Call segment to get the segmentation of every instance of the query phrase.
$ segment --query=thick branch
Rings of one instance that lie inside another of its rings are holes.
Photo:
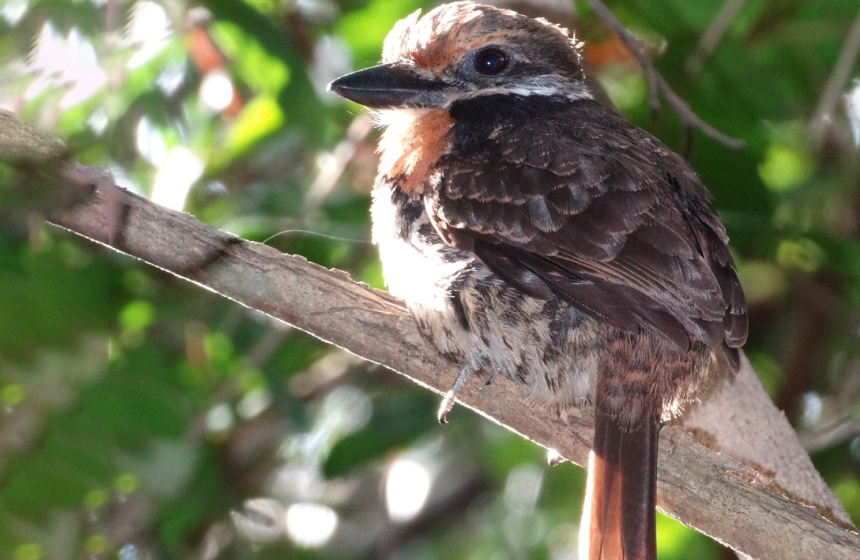
[[[61,227],[168,271],[251,308],[259,310],[372,361],[402,372],[415,382],[441,393],[448,389],[457,372],[425,344],[402,304],[387,294],[356,283],[341,271],[327,270],[304,259],[283,254],[267,246],[249,242],[197,221],[194,217],[163,208],[116,187],[96,171],[81,167],[59,174],[69,184],[85,180],[93,185],[93,197],[48,218]],[[707,420],[708,403],[698,408],[697,433],[707,433],[709,444],[722,445],[722,434],[754,430],[765,433],[747,433],[751,442],[779,433],[781,449],[791,460],[758,456],[755,443],[741,458],[791,473],[785,479],[757,471],[698,444],[694,436],[675,426],[661,432],[658,501],[662,510],[739,551],[761,560],[780,560],[791,557],[813,560],[846,560],[860,558],[859,535],[829,519],[847,521],[847,516],[821,481],[781,414],[766,400],[754,404],[759,424],[749,422],[751,411],[733,410],[735,398],[723,398],[715,423]],[[525,405],[515,385],[499,377],[490,387],[468,381],[460,395],[462,402],[490,419],[581,464],[586,461],[591,437],[591,410],[573,410],[564,423],[551,414]],[[747,362],[737,381],[722,388],[730,393],[734,387],[755,396],[761,388]],[[786,494],[811,502],[814,508],[792,500]],[[82,184],[65,185],[79,192]]]

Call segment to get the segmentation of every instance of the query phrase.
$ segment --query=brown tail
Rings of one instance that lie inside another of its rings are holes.
[[[656,473],[659,427],[658,413],[651,414],[649,419],[644,419],[631,430],[620,427],[618,420],[603,412],[598,404],[595,413],[595,434],[588,467],[588,481],[580,537],[580,558],[584,560],[656,560],[655,506],[656,502]]]

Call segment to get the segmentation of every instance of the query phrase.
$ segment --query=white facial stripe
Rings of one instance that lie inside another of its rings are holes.
[[[479,96],[505,94],[513,94],[523,96],[530,96],[563,97],[573,101],[593,99],[592,95],[582,82],[574,82],[555,74],[536,76],[504,88],[504,86],[480,89],[455,95],[450,98],[445,105],[447,107],[459,100],[474,98]]]
[[[545,87],[534,88],[520,87],[515,87],[506,89],[500,88],[497,92],[515,94],[525,96],[537,95],[538,96],[555,96],[564,97],[572,100],[593,99],[593,97],[586,89],[573,90],[566,88],[561,88],[550,86]],[[487,94],[483,90],[475,93],[478,94]]]

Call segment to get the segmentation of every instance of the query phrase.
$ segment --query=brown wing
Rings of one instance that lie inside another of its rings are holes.
[[[627,331],[651,328],[682,349],[689,348],[691,337],[714,347],[725,346],[733,362],[747,334],[745,301],[727,245],[726,233],[710,205],[707,192],[688,165],[657,140],[593,103],[565,104],[542,111],[541,120],[524,112],[511,115],[510,107],[498,107],[488,115],[486,101],[479,107],[457,107],[454,150],[439,162],[439,183],[427,195],[427,206],[435,226],[449,244],[474,252],[494,272],[536,297],[561,296],[586,313]]]

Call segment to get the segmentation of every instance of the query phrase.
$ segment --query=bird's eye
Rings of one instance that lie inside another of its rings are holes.
[[[496,48],[491,47],[482,50],[477,53],[474,60],[475,68],[480,74],[487,75],[495,75],[504,70],[508,63],[508,57],[504,52]]]

